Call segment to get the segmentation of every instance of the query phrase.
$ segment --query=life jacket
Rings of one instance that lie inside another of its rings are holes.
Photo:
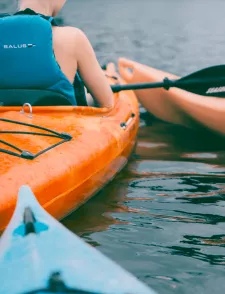
[[[53,47],[52,34],[52,25],[56,25],[54,18],[40,15],[29,9],[27,9],[12,16],[7,14],[0,15],[0,63],[1,67],[0,74],[0,105],[7,106],[17,106],[26,103],[33,105],[77,105],[75,94],[74,87],[61,70],[55,58]]]

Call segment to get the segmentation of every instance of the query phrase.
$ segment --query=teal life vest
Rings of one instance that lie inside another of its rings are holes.
[[[61,70],[55,58],[53,47],[52,34],[52,25],[56,25],[54,18],[40,15],[29,9],[24,10],[26,11],[19,12],[14,15],[5,14],[0,16],[0,63],[1,67],[0,74],[0,105],[9,106],[23,105],[25,103],[29,103],[32,105],[77,105],[75,94],[74,87]]]

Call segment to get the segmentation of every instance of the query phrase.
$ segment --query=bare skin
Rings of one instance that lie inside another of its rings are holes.
[[[76,72],[78,71],[86,87],[89,91],[94,99],[96,104],[101,107],[110,108],[114,106],[114,101],[113,94],[105,76],[98,62],[92,46],[84,33],[79,29],[72,27],[53,27],[53,45],[56,59],[64,73],[71,83],[73,83]],[[40,14],[47,15],[56,16],[67,0],[21,0],[19,4],[19,10],[23,10],[29,8]]]

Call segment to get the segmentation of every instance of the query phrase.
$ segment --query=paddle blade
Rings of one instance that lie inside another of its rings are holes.
[[[176,87],[193,93],[205,96],[224,97],[225,97],[225,65],[217,65],[219,66],[208,67],[210,68],[203,69],[199,71],[182,78],[181,79],[176,81],[174,85]]]

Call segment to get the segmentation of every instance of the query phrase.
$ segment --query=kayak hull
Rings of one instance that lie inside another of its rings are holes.
[[[135,92],[141,104],[153,115],[162,120],[167,122],[186,126],[192,128],[203,128],[218,133],[216,134],[225,135],[225,101],[223,98],[207,97],[198,95],[176,88],[172,88],[168,91],[162,88],[157,89],[136,90]],[[179,79],[179,77],[175,75],[149,67],[139,63],[123,58],[119,59],[119,71],[123,79],[129,84],[134,83],[158,82],[163,81],[166,76],[171,80],[175,79]]]
[[[49,134],[49,132],[36,130],[33,126],[40,126],[60,133],[67,133],[72,136],[72,139],[61,144],[44,153],[32,160],[21,158],[0,152],[0,159],[1,163],[0,170],[0,231],[5,228],[13,212],[16,202],[16,194],[20,186],[29,184],[43,207],[59,220],[63,218],[85,202],[96,193],[113,178],[125,166],[134,146],[139,123],[139,116],[138,103],[135,94],[131,91],[129,95],[124,94],[114,95],[115,101],[115,106],[112,110],[89,107],[75,107],[69,106],[63,107],[33,107],[32,119],[25,108],[25,114],[21,114],[21,107],[0,107],[0,134],[2,140],[23,150],[27,150],[35,154],[58,143],[59,138],[29,134],[35,132]],[[112,64],[106,73],[110,76],[114,74]],[[0,147],[12,152],[12,148],[0,143]],[[30,126],[6,122],[1,119],[32,125]],[[21,132],[27,132],[28,134],[21,134],[13,133],[14,131]],[[118,82],[109,77],[109,83]],[[118,79],[121,83],[120,76]]]
[[[109,293],[126,293],[153,294],[154,292],[131,275],[99,252],[94,248],[87,244],[60,224],[39,205],[29,187],[23,186],[20,190],[17,206],[9,225],[3,234],[0,243],[0,292],[10,294],[23,294],[40,289],[48,289],[49,285],[49,278],[56,273],[60,274],[64,284],[68,288],[105,294]],[[35,233],[26,234],[24,223],[24,210],[30,208],[35,219]]]

